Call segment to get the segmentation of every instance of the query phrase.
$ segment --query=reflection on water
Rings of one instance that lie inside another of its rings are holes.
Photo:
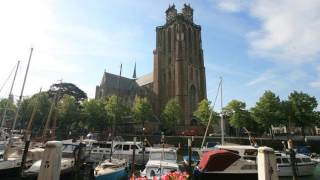
[[[318,164],[314,172],[314,175],[312,176],[298,177],[298,180],[320,180],[320,165]],[[281,180],[292,180],[292,177],[288,177],[282,178],[284,177],[278,179]]]

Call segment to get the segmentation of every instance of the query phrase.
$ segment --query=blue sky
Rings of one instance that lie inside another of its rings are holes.
[[[30,47],[35,47],[28,79],[26,86],[25,95],[31,95],[41,88],[48,89],[51,84],[61,79],[66,82],[72,82],[88,93],[89,97],[94,97],[95,86],[100,83],[104,70],[118,75],[120,63],[123,63],[123,76],[132,77],[134,63],[137,62],[137,75],[140,76],[153,71],[153,56],[152,52],[155,47],[155,27],[165,23],[165,9],[174,2],[179,12],[184,3],[190,3],[194,10],[194,22],[202,26],[202,39],[206,70],[208,98],[212,100],[215,95],[220,75],[224,80],[224,103],[234,99],[245,101],[249,107],[253,106],[265,90],[272,90],[284,100],[294,90],[303,91],[319,99],[320,81],[320,10],[320,2],[316,0],[303,1],[297,0],[254,0],[250,1],[238,0],[169,1],[141,0],[137,1],[125,0],[112,1],[84,0],[55,1],[33,0],[27,2],[10,0],[0,2],[0,84],[1,86],[18,59],[22,61],[14,91],[14,95],[19,95]],[[0,93],[0,97],[7,97],[9,88],[9,83]]]

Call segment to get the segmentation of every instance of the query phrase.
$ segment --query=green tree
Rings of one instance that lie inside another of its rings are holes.
[[[80,89],[80,88],[75,85],[71,83],[56,83],[51,85],[49,90],[48,93],[52,98],[55,94],[58,94],[58,100],[62,98],[65,95],[69,95],[74,97],[77,103],[80,103],[80,101],[83,101],[87,99],[87,96],[85,92]]]
[[[48,116],[52,101],[47,92],[42,92],[36,94],[29,98],[27,98],[22,101],[19,114],[20,114],[19,119],[23,128],[25,128],[31,117],[31,113],[35,107],[36,112],[32,125],[32,130],[34,135],[41,135],[38,133],[41,133]]]
[[[280,98],[270,91],[265,91],[265,92],[256,104],[251,110],[252,115],[254,119],[258,124],[262,126],[262,128],[266,131],[270,129],[272,124],[273,125],[278,125],[283,124],[282,120],[283,120],[282,115]]]
[[[320,124],[320,111],[316,111],[315,114],[315,123],[319,128]]]
[[[4,125],[6,125],[8,121],[13,121],[14,117],[16,113],[16,106],[11,100],[7,99],[2,99],[0,102],[0,126],[4,117],[4,113],[6,110],[6,113],[4,121]]]
[[[106,110],[105,109],[105,102],[102,100],[91,99],[83,102],[80,115],[81,117],[80,127],[86,128],[92,130],[92,129],[97,130],[102,130],[106,128],[108,123],[109,123]]]
[[[201,123],[206,125],[208,123],[210,116],[211,112],[213,113],[211,123],[214,124],[218,122],[219,117],[218,113],[214,112],[211,106],[210,107],[211,101],[204,99],[198,104],[198,106],[196,110],[193,114]]]
[[[176,99],[172,99],[168,101],[162,113],[162,117],[163,123],[162,123],[165,129],[170,129],[174,128],[174,131],[176,126],[179,123],[182,117],[182,111],[181,107],[177,101]]]
[[[125,105],[123,103],[121,100],[121,99],[114,95],[111,96],[106,98],[105,101],[105,109],[110,120],[113,122],[113,120],[117,120],[114,122],[119,123],[121,123],[123,117],[128,116],[131,114],[130,108],[129,108]]]
[[[152,107],[147,98],[143,97],[143,98],[137,96],[134,101],[134,102],[132,110],[133,115],[135,120],[138,122],[142,123],[144,127],[144,123],[146,119],[147,120],[152,117],[153,111],[152,112]]]
[[[295,91],[289,95],[288,100],[291,104],[292,120],[295,122],[296,126],[300,126],[302,129],[303,136],[304,134],[304,128],[309,125],[311,125],[315,122],[314,120],[316,119],[317,115],[315,110],[318,104],[316,98],[305,93]]]
[[[257,123],[253,120],[249,111],[245,109],[246,107],[246,106],[245,102],[240,101],[236,100],[233,100],[228,103],[228,104],[224,109],[225,113],[226,111],[226,116],[228,117],[230,125],[234,128],[236,128],[236,134],[239,135],[239,129],[244,127],[251,130],[255,130],[256,124]]]
[[[65,95],[64,95],[62,99],[57,103],[57,107],[56,107],[58,115],[58,123],[57,121],[58,126],[57,130],[61,132],[68,132],[71,130],[78,128],[79,123],[80,119],[80,112],[79,107],[77,104],[76,100],[73,96]]]

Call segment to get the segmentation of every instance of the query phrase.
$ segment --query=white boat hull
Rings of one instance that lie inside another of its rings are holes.
[[[316,165],[315,163],[308,163],[310,164],[296,165],[296,168],[297,176],[308,176],[313,175],[314,170]],[[292,176],[293,174],[292,170],[292,166],[289,164],[283,164],[279,165],[278,163],[278,174],[280,177],[285,176]]]

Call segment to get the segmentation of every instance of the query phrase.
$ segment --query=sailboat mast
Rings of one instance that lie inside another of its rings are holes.
[[[221,85],[220,89],[221,95],[221,124],[220,122],[221,126],[221,145],[224,145],[225,142],[224,137],[224,119],[223,114],[224,116],[223,111],[223,95],[222,86],[223,82],[222,77],[220,77],[221,81]]]
[[[31,59],[33,50],[33,48],[31,48],[30,53],[30,54],[27,67],[26,72],[25,74],[23,83],[21,91],[19,98],[18,105],[14,120],[12,127],[12,131],[15,130],[15,127],[19,112],[22,98],[23,94],[26,81],[29,69]]]
[[[20,61],[17,62],[16,70],[14,76],[13,81],[10,88],[8,99],[9,101],[11,94],[12,96],[12,91],[14,86],[17,73],[20,63]],[[8,106],[8,102],[7,100],[5,107],[2,120],[1,124],[1,128],[3,128],[4,124],[5,124],[6,114]]]

